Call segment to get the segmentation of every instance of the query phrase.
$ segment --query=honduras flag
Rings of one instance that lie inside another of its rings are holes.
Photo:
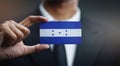
[[[58,21],[56,22],[52,21],[50,22],[44,23],[40,23],[40,44],[81,44],[82,36],[81,22],[70,22],[62,21]]]

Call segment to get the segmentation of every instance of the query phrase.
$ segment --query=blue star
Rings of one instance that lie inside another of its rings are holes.
[[[51,31],[54,32],[54,30]]]
[[[67,36],[68,36],[68,34],[64,34]]]
[[[54,36],[54,34],[51,35]]]
[[[61,34],[61,32],[58,33]]]
[[[65,32],[68,32],[68,30],[65,30]]]

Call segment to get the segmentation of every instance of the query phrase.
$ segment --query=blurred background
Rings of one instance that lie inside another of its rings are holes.
[[[119,0],[79,0],[80,6],[81,8],[82,6],[81,10],[84,10],[84,14],[88,14],[86,15],[87,17],[92,16],[90,19],[96,19],[98,18],[104,20],[108,20],[112,18],[115,22],[116,22],[120,21],[118,20],[120,16],[120,4]],[[41,0],[0,0],[0,22],[5,22],[3,21],[12,19],[16,21],[20,21],[24,18],[28,16],[34,11],[37,9]]]
[[[31,14],[31,12],[33,12],[38,6],[40,2],[40,0],[0,0],[0,22],[4,22],[3,21],[12,19],[16,21],[20,21],[24,18]]]

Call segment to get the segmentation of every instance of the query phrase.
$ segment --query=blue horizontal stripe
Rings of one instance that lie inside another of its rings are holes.
[[[80,29],[81,27],[81,22],[71,22],[59,21],[55,22],[51,21],[53,22],[41,23],[40,24],[40,29]]]
[[[40,37],[40,44],[81,44],[82,40],[82,37]]]

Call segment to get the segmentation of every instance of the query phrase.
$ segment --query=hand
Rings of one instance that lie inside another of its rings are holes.
[[[14,22],[13,20],[7,21],[4,23],[0,25],[0,60],[10,59],[22,56],[33,53],[49,48],[49,46],[47,45],[42,45],[38,44],[33,46],[26,46],[23,42],[22,40],[26,38],[30,33],[30,31],[27,27],[31,26],[32,24],[42,22],[46,22],[47,20],[47,19],[41,16],[31,16],[27,18],[26,19],[19,23]]]

